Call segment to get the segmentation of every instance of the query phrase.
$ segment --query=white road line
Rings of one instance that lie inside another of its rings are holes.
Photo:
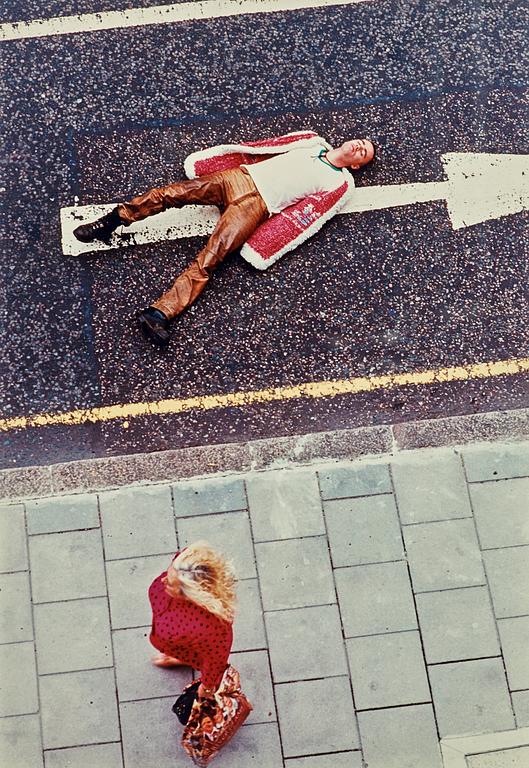
[[[0,41],[16,40],[57,35],[92,32],[115,29],[235,16],[336,6],[358,4],[375,0],[203,0],[199,2],[189,2],[115,11],[104,11],[73,16],[65,16],[0,24]]]
[[[356,213],[438,200],[446,200],[448,214],[455,230],[529,209],[529,155],[477,153],[448,153],[440,156],[448,179],[436,182],[401,184],[356,188],[341,212],[345,214]],[[72,233],[78,224],[94,220],[114,208],[114,204],[69,207],[61,209],[62,246],[64,255],[76,256],[89,252],[208,234],[212,232],[219,217],[219,211],[213,206],[186,206],[181,209],[171,209],[127,228],[120,228],[109,243],[97,242],[87,244],[79,242]]]
[[[107,204],[63,208],[60,213],[62,234],[63,255],[78,256],[84,253],[107,250],[111,248],[117,248],[189,237],[209,235],[213,231],[220,214],[216,206],[206,206],[188,205],[180,209],[170,209],[144,221],[133,224],[126,228],[122,227],[113,236],[108,244],[98,241],[88,244],[78,241],[73,234],[73,230],[80,224],[95,220],[111,210],[116,204]]]
[[[523,211],[529,209],[529,155],[517,154],[474,153],[470,152],[457,153],[453,152],[441,156],[447,181],[368,187],[357,189],[341,212],[350,213],[408,205],[437,200],[446,200],[448,215],[455,230]]]

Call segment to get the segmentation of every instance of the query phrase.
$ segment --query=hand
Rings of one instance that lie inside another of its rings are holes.
[[[215,691],[211,689],[206,688],[202,683],[199,685],[198,692],[198,696],[202,698],[204,698],[213,699]]]

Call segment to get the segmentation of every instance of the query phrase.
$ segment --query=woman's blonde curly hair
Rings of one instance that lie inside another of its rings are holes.
[[[191,601],[199,605],[220,618],[231,623],[234,618],[236,601],[235,586],[236,578],[235,571],[231,562],[218,552],[206,541],[201,540],[190,545],[179,554],[172,564],[178,576],[179,587],[182,594]],[[175,598],[179,594],[178,589],[171,590],[170,584],[166,584],[166,591]]]

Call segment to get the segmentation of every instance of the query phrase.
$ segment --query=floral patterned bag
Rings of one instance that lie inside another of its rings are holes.
[[[219,751],[234,735],[246,719],[252,710],[252,706],[241,690],[239,672],[230,664],[225,671],[220,685],[213,699],[207,699],[197,698],[194,703],[186,726],[182,736],[182,746],[196,765],[205,768]]]

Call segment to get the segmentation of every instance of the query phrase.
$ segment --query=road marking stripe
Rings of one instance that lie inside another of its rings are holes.
[[[95,241],[91,243],[83,243],[75,238],[73,231],[79,224],[93,221],[111,211],[117,204],[113,203],[94,205],[65,207],[60,210],[62,251],[64,255],[73,256],[93,252],[189,237],[204,236],[212,233],[218,221],[220,214],[219,209],[214,206],[204,205],[187,205],[179,209],[171,208],[145,220],[131,224],[129,227],[120,227],[108,243],[101,241]]]
[[[179,209],[170,208],[152,217],[118,229],[108,242],[98,241],[87,243],[77,240],[72,231],[81,223],[91,222],[112,210],[118,203],[92,205],[63,207],[60,212],[62,250],[64,255],[77,256],[88,253],[189,237],[208,235],[212,233],[219,219],[219,210],[214,206],[187,205]],[[406,205],[413,203],[443,200],[446,196],[447,181],[436,182],[356,188],[354,194],[338,214],[356,213]]]
[[[357,4],[374,0],[203,0],[199,2],[189,2],[115,11],[107,11],[71,16],[65,16],[0,24],[0,41],[17,40],[30,38],[79,33],[170,23],[263,13],[308,9]]]
[[[466,153],[446,153],[441,156],[447,177],[446,181],[380,185],[356,188],[340,212],[346,214],[396,207],[437,200],[446,200],[449,215],[454,229],[477,224],[487,220],[517,213],[529,209],[529,155],[516,154]],[[96,219],[116,206],[111,204],[66,207],[61,209],[61,236],[64,255],[78,255],[87,252],[206,234],[213,231],[219,216],[218,210],[211,206],[186,206],[181,209],[169,209],[158,215],[134,224],[115,235],[108,244],[102,242],[82,243],[75,238],[72,231],[79,223]]]
[[[177,414],[193,410],[202,411],[232,407],[242,407],[256,404],[295,399],[319,399],[337,395],[354,394],[411,385],[420,385],[488,378],[529,372],[529,358],[519,358],[509,360],[448,367],[405,373],[366,377],[358,377],[354,379],[303,383],[299,385],[213,395],[205,395],[181,399],[165,399],[161,401],[129,403],[75,410],[61,413],[51,413],[0,419],[0,430],[4,432],[31,427],[41,427],[59,425],[77,425],[89,422],[96,423],[147,416]]]

